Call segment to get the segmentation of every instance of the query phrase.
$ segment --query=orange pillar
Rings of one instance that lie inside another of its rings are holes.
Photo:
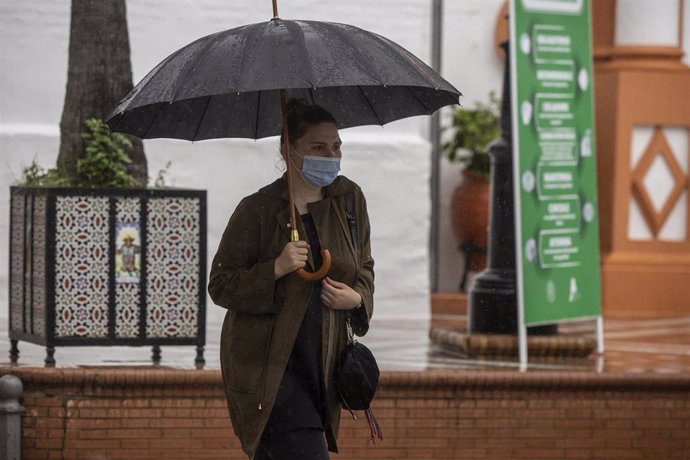
[[[690,69],[681,62],[683,54],[679,40],[678,46],[619,46],[615,44],[616,0],[597,0],[592,2],[593,12],[599,202],[601,229],[603,306],[606,317],[646,318],[690,315]],[[674,232],[667,231],[669,224],[674,226]]]

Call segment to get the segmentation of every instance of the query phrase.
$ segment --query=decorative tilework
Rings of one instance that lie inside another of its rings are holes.
[[[45,263],[46,251],[46,196],[39,195],[34,197],[33,218],[32,280],[32,289],[33,293],[32,298],[33,319],[32,330],[33,334],[41,336],[45,335],[46,307],[46,267]]]
[[[12,218],[10,252],[10,327],[13,331],[23,331],[23,306],[24,278],[23,273],[24,269],[24,243],[25,195],[18,193],[13,193],[11,200],[11,212]]]
[[[136,194],[128,192],[114,195],[75,189],[67,190],[65,194],[53,190],[13,189],[10,210],[11,214],[9,318],[10,330],[30,334],[25,340],[33,342],[31,336],[99,340],[91,343],[110,344],[111,340],[147,338],[197,339],[204,297],[200,297],[200,270],[204,255],[201,251],[203,223],[200,219],[203,196],[162,196],[157,193]],[[120,242],[138,245],[134,269],[125,258]],[[118,255],[124,274],[113,277],[113,267],[118,268]],[[48,317],[55,318],[52,331],[48,331]],[[141,337],[144,320],[146,326]],[[135,238],[130,243],[128,235]]]
[[[24,308],[24,313],[23,324],[24,332],[30,332],[32,321],[31,323],[32,288],[32,273],[31,269],[33,256],[32,252],[33,214],[32,210],[34,198],[34,194],[26,197],[25,203],[24,214],[26,219],[24,229],[24,260],[23,264],[24,296],[23,302]]]
[[[116,337],[121,338],[134,338],[139,336],[140,310],[140,292],[139,285],[131,283],[116,284],[116,296],[117,300],[116,307]]]
[[[200,242],[199,199],[169,197],[165,198],[151,198],[148,202],[147,243],[146,255],[147,265],[147,337],[196,337],[198,329],[199,301],[199,281],[198,277],[200,260],[199,247]]]
[[[109,267],[109,199],[105,197],[75,196],[73,197],[57,197],[56,208],[56,271],[55,276],[56,336],[63,337],[76,336],[94,338],[103,338],[108,336],[108,281]]]

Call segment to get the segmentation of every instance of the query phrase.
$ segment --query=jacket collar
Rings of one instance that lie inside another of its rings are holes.
[[[356,191],[354,183],[344,176],[338,176],[334,182],[329,186],[325,188],[324,199],[313,203],[309,204],[309,208],[315,221],[316,227],[322,227],[322,222],[328,212],[333,205],[332,198]],[[289,240],[290,236],[290,214],[288,193],[287,186],[287,177],[285,173],[283,176],[272,183],[259,190],[261,194],[284,201],[284,207],[276,216],[279,226]],[[299,216],[297,219],[297,230],[301,237],[305,237],[306,233]],[[345,224],[342,216],[338,212],[334,212],[341,226],[346,232],[349,230]],[[309,253],[308,262],[308,266],[313,270],[313,261]],[[349,248],[354,252],[354,248],[348,237],[347,239]]]

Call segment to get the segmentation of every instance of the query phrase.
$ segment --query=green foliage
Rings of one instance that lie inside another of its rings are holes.
[[[132,187],[136,185],[136,181],[128,171],[127,166],[132,162],[126,151],[131,148],[132,144],[123,134],[111,133],[110,128],[100,120],[91,118],[85,121],[87,130],[81,134],[86,144],[86,155],[77,162],[76,186],[85,187]]]
[[[60,187],[71,185],[69,180],[59,169],[54,169],[44,170],[34,159],[29,167],[23,168],[22,179],[22,185],[31,186]]]
[[[94,188],[99,187],[136,187],[136,181],[128,171],[127,166],[132,162],[126,151],[131,148],[132,144],[124,135],[111,132],[108,126],[98,119],[91,118],[85,121],[86,129],[82,134],[86,144],[84,157],[78,160],[76,167],[76,177],[70,177],[62,170],[56,168],[45,170],[35,162],[23,170],[23,184],[30,186],[60,187],[64,186]]]
[[[466,169],[470,172],[488,177],[490,173],[490,160],[488,154],[488,145],[499,136],[500,132],[498,127],[499,115],[499,103],[493,91],[489,96],[489,103],[477,102],[473,111],[461,108],[456,108],[453,114],[452,123],[448,129],[452,131],[452,138],[443,144],[443,149],[450,161],[466,164]]]

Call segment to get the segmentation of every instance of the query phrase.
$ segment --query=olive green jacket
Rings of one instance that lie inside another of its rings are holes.
[[[228,309],[222,328],[220,346],[222,374],[226,397],[234,430],[241,441],[243,449],[251,458],[255,452],[273,406],[285,368],[316,282],[306,282],[293,273],[274,281],[274,263],[290,236],[286,175],[241,201],[229,221],[212,264],[208,289],[210,296],[217,305]],[[370,229],[365,199],[360,188],[346,177],[340,176],[325,191],[324,199],[307,205],[314,221],[322,248],[331,251],[332,264],[328,277],[346,283],[361,295],[365,308],[356,310],[352,318],[354,333],[361,336],[366,333],[373,310],[374,262],[370,254]],[[329,449],[337,452],[336,444],[341,408],[334,384],[334,374],[347,340],[345,323],[346,312],[323,307],[322,324],[322,360],[327,398],[332,419],[326,431]],[[353,247],[346,215],[346,195],[352,193],[357,222],[357,248]],[[298,217],[298,229],[301,239],[307,239],[304,227]],[[314,272],[312,257],[309,253],[307,269]]]

